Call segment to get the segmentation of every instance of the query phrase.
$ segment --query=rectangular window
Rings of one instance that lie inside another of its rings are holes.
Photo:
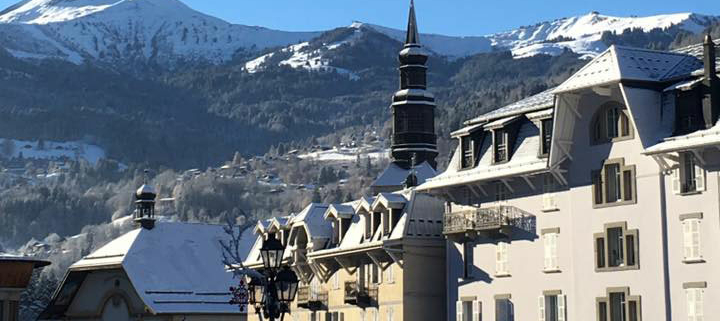
[[[387,321],[394,321],[394,308],[392,307],[388,307],[387,310]]]
[[[495,140],[494,145],[495,152],[494,153],[494,162],[497,163],[504,162],[508,160],[507,135],[507,131],[500,129],[494,131],[494,136]]]
[[[621,200],[621,194],[620,196],[621,188],[620,171],[619,164],[611,164],[605,165],[606,185],[606,202],[609,203],[615,202]]]
[[[463,317],[462,321],[474,321],[472,320],[473,310],[473,301],[463,301],[462,306],[462,311]]]
[[[473,245],[469,242],[464,242],[463,245],[463,253],[464,265],[463,263],[464,269],[464,279],[468,279],[472,278],[472,270],[474,266],[473,249]]]
[[[673,191],[677,194],[684,193],[701,192],[705,190],[705,170],[700,165],[695,155],[691,152],[679,153],[680,158],[679,163],[679,167],[673,171]]]
[[[626,307],[625,292],[617,292],[615,293],[610,293],[609,297],[610,305],[610,317],[611,321],[626,321]]]
[[[593,187],[593,194],[594,204],[598,205],[603,204],[604,200],[603,195],[603,191],[604,185],[602,179],[602,172],[600,171],[593,171],[592,175]]]
[[[598,321],[608,321],[607,308],[607,301],[605,300],[598,300],[597,305],[598,312],[597,310]]]
[[[624,249],[623,245],[624,241],[622,228],[618,227],[616,228],[611,228],[607,230],[608,244],[608,256],[609,260],[608,265],[612,267],[624,266]]]
[[[604,268],[605,266],[605,245],[604,238],[602,237],[598,237],[595,239],[596,259],[596,264],[597,268]]]
[[[509,275],[508,268],[508,243],[504,242],[498,242],[496,248],[496,275],[500,276]]]
[[[538,319],[541,321],[566,321],[566,311],[565,296],[561,294],[554,294],[552,295],[545,295],[538,297]]]
[[[686,219],[682,221],[683,231],[684,261],[697,261],[702,260],[702,257],[700,245],[700,231],[701,223],[700,219],[695,218],[691,219]]]
[[[385,271],[386,279],[387,282],[391,284],[395,282],[394,277],[394,264],[391,263],[387,268]]]
[[[557,210],[557,205],[556,196],[555,192],[557,188],[555,178],[551,175],[548,174],[543,177],[543,211],[550,211]]]
[[[335,290],[339,289],[339,271],[338,271],[333,275],[332,280],[332,288]]]
[[[704,321],[704,303],[703,299],[704,293],[704,289],[700,288],[691,288],[686,290],[686,306],[688,321]]]
[[[514,311],[512,302],[506,298],[501,299],[496,299],[495,301],[496,321],[514,321]]]
[[[620,112],[618,108],[609,108],[606,113],[607,119],[606,118],[607,134],[607,138],[610,139],[614,138],[619,137],[618,132],[618,125],[620,116],[619,113]]]
[[[473,142],[471,136],[467,135],[460,138],[461,140],[461,148],[462,154],[461,167],[462,169],[471,168],[474,166],[474,153]]]
[[[543,235],[544,249],[544,271],[555,271],[559,270],[558,253],[557,253],[559,233],[547,233]]]
[[[549,155],[552,139],[553,123],[553,119],[546,119],[541,121],[542,135],[541,156],[545,156]]]

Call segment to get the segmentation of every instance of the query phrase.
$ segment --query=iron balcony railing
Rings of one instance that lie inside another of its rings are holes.
[[[297,294],[297,302],[298,306],[310,309],[319,309],[323,306],[327,304],[328,300],[328,294],[327,290],[319,289],[314,289],[310,286],[299,286]]]
[[[450,234],[463,233],[471,231],[476,231],[480,232],[496,230],[505,227],[514,225],[514,222],[523,218],[525,214],[522,210],[512,206],[499,205],[497,206],[469,209],[465,208],[457,211],[448,211],[444,214],[443,231],[444,234]]]
[[[357,281],[346,281],[344,289],[345,299],[344,298],[345,303],[350,304],[361,306],[369,306],[373,304],[373,302],[377,302],[378,296],[378,287],[374,285],[367,286],[359,284]]]

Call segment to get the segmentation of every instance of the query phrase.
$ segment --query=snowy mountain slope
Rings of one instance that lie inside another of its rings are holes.
[[[628,29],[640,29],[647,32],[657,28],[664,29],[674,27],[697,34],[713,23],[720,21],[720,17],[706,16],[689,13],[684,13],[643,17],[610,17],[593,12],[586,15],[560,19],[485,36],[471,37],[457,37],[429,34],[420,34],[421,42],[431,53],[451,59],[455,59],[496,50],[510,50],[516,58],[528,57],[539,54],[558,55],[568,49],[585,57],[593,57],[607,49],[607,45],[602,40],[603,32],[612,32],[621,34]],[[364,39],[360,35],[375,32],[382,34],[398,42],[403,42],[405,38],[405,31],[360,22],[356,22],[346,28],[355,31],[343,39],[337,39],[318,48],[310,50],[307,42],[297,45],[289,46],[256,58],[246,63],[245,70],[251,73],[261,70],[268,64],[286,65],[309,70],[336,70],[342,72],[347,70],[331,66],[332,62],[326,55],[344,44],[354,44]],[[289,52],[291,57],[278,61],[272,57],[286,57]]]
[[[720,17],[706,16],[690,13],[683,13],[642,17],[616,17],[602,15],[596,12],[592,12],[586,15],[560,19],[520,28],[487,36],[492,42],[493,47],[511,50],[516,57],[524,57],[542,53],[549,54],[557,54],[565,48],[568,48],[579,54],[593,56],[608,48],[601,41],[602,34],[607,31],[619,34],[626,30],[639,28],[646,32],[656,28],[665,29],[674,26],[686,31],[697,34],[713,23],[720,21]]]
[[[203,61],[213,63],[221,63],[230,60],[237,51],[253,53],[269,47],[284,46],[317,37],[317,32],[286,32],[251,26],[235,25],[193,10],[177,0],[26,0],[0,12],[0,37],[5,47],[18,57],[46,58],[58,58],[78,63],[86,59],[96,59],[110,62],[128,60],[154,61],[163,64],[178,61]]]

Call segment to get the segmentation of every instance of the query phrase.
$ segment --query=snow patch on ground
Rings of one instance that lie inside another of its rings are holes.
[[[105,151],[99,146],[77,141],[64,142],[48,141],[44,141],[44,148],[38,148],[38,141],[10,140],[14,145],[13,152],[11,158],[18,158],[22,154],[22,158],[41,159],[60,159],[64,157],[72,159],[84,159],[94,165],[101,159],[106,157]],[[5,139],[1,139],[0,144],[4,144]]]
[[[326,151],[316,151],[297,156],[302,159],[311,159],[323,162],[355,162],[359,158],[362,160],[369,158],[373,160],[388,159],[390,154],[390,149],[380,149],[364,147],[358,147],[354,148],[350,147],[336,147]]]

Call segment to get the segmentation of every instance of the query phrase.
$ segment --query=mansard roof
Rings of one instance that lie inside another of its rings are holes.
[[[695,70],[702,68],[702,61],[696,57],[685,53],[661,51],[624,47],[613,45],[586,65],[555,89],[553,93],[561,93],[589,87],[614,83],[624,80],[654,82],[666,82],[689,76]]]
[[[355,214],[355,210],[352,205],[348,204],[330,204],[327,210],[324,215],[324,219],[332,218],[336,219],[340,218],[345,219],[351,218]]]
[[[554,106],[554,96],[553,92],[556,88],[551,88],[544,91],[520,100],[484,114],[465,122],[466,125],[473,125],[490,121],[496,119],[527,113],[533,111],[549,108]]]
[[[328,209],[329,205],[317,203],[311,203],[293,219],[293,229],[297,226],[304,226],[310,239],[329,239],[332,235],[332,226],[325,221],[325,214]]]

